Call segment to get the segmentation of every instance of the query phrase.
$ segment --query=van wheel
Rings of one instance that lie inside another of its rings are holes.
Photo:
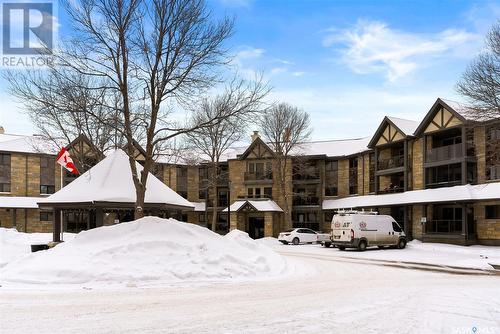
[[[338,247],[340,251],[344,251],[345,249],[345,247],[343,246],[338,246]]]
[[[330,242],[326,242],[323,244],[325,246],[323,247],[330,248],[331,244]]]
[[[358,246],[358,250],[361,251],[365,251],[367,246],[366,241],[363,240],[359,242]]]
[[[298,245],[300,241],[299,242],[299,238],[295,237],[292,241],[293,245]]]
[[[397,246],[400,249],[404,249],[406,246],[406,240],[404,239],[400,239]]]
[[[283,245],[287,245],[289,243],[286,241],[281,241]]]
[[[384,246],[379,245],[378,247],[379,249],[383,249],[386,247]]]

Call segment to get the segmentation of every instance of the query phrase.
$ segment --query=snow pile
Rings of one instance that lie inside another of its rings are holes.
[[[52,233],[22,233],[14,229],[0,228],[0,268],[8,264],[8,263],[23,257],[31,253],[31,244],[46,244],[52,241]],[[67,240],[73,239],[75,235],[70,233],[64,233],[64,239]]]
[[[262,279],[280,275],[286,272],[287,266],[285,259],[267,247],[259,244],[240,231],[233,231],[225,236],[221,236],[205,228],[196,225],[179,222],[173,219],[163,219],[155,217],[147,217],[136,221],[98,228],[80,233],[72,240],[59,245],[50,250],[39,252],[10,263],[0,270],[0,277],[3,282],[39,284],[116,284],[163,283]]]

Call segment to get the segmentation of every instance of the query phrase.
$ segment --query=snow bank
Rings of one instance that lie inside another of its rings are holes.
[[[25,233],[19,232],[15,229],[0,228],[0,268],[8,264],[8,263],[23,257],[31,253],[31,244],[45,244],[52,241],[52,233]],[[69,233],[64,233],[64,239],[69,240],[74,238],[75,234]]]
[[[52,249],[36,253],[10,263],[0,270],[0,277],[3,282],[37,284],[114,284],[127,284],[191,282],[262,279],[280,275],[286,271],[287,265],[285,259],[266,246],[258,244],[245,233],[235,230],[225,236],[221,236],[205,228],[196,225],[179,222],[173,219],[163,219],[155,217],[145,217],[137,221],[99,228],[79,233],[74,239],[59,245]]]

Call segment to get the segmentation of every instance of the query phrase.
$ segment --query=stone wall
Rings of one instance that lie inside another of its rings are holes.
[[[345,197],[349,195],[349,159],[342,159],[338,161],[338,193],[339,197]]]
[[[477,179],[478,183],[484,183],[486,180],[486,154],[485,131],[485,126],[479,127],[474,127],[474,138],[475,152],[477,164]]]
[[[413,190],[417,190],[424,189],[424,183],[423,185],[424,180],[423,171],[423,153],[422,151],[423,139],[419,138],[419,139],[413,141],[412,145],[409,145],[413,146],[412,163],[411,161],[412,167],[412,184]]]
[[[476,223],[476,232],[478,243],[489,245],[500,245],[500,219],[485,219],[485,205],[500,205],[500,201],[489,201],[487,202],[479,202],[474,204],[474,219]]]

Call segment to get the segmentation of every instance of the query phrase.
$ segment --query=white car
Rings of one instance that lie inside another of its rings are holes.
[[[317,243],[323,241],[323,234],[317,232],[307,228],[296,228],[294,229],[288,230],[279,234],[278,239],[281,243],[286,244],[293,243],[291,244],[297,245],[300,243]]]

